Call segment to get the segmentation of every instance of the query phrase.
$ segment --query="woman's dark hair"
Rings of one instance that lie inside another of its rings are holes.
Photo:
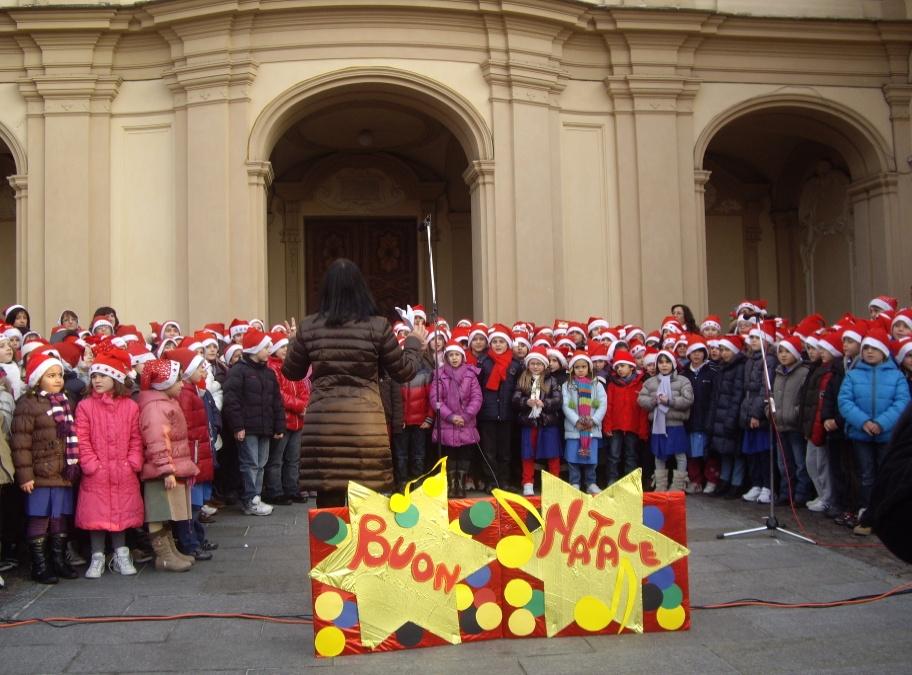
[[[21,307],[14,307],[6,316],[4,321],[8,324],[13,325],[15,320],[20,314],[24,314],[26,318],[26,329],[23,333],[31,330],[30,325],[30,315],[28,311]]]
[[[92,316],[94,317],[98,316],[109,315],[114,315],[114,325],[115,331],[120,325],[116,310],[114,308],[107,306],[103,306],[96,309]]]
[[[685,326],[684,327],[687,332],[695,333],[699,332],[698,327],[695,321],[695,318],[689,306],[680,303],[672,306],[670,311],[673,313],[675,309],[679,307],[682,309],[685,319]]]
[[[319,316],[324,318],[327,326],[337,326],[350,321],[364,321],[379,313],[371,293],[358,266],[349,259],[339,258],[330,265],[323,279],[320,297]]]

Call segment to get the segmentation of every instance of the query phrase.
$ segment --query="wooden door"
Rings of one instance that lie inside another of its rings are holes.
[[[348,258],[357,264],[363,273],[381,313],[391,319],[395,319],[394,307],[417,302],[417,225],[415,219],[306,219],[305,224],[306,298],[308,314],[318,311],[320,289],[323,277],[330,264],[340,257]]]

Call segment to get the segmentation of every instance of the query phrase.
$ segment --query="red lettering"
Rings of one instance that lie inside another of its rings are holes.
[[[590,553],[587,539],[583,535],[579,535],[574,540],[567,559],[567,563],[568,567],[572,567],[579,559],[585,565],[590,564]]]
[[[554,543],[555,533],[562,535],[561,550],[565,554],[570,552],[568,541],[581,512],[583,503],[582,499],[572,500],[568,509],[567,520],[563,519],[559,504],[554,504],[549,507],[545,519],[545,535],[536,557],[542,558],[548,555]]]
[[[660,562],[656,555],[652,542],[646,541],[639,543],[639,553],[641,562],[648,567],[654,567],[658,566]]]
[[[617,546],[615,542],[612,538],[606,536],[601,538],[596,556],[596,566],[598,570],[604,570],[607,561],[613,567],[617,567],[619,563],[619,554]]]
[[[413,559],[411,565],[411,574],[414,580],[420,583],[428,581],[434,576],[434,563],[428,554],[424,552],[419,552]]]
[[[593,521],[595,521],[595,526],[592,530],[589,536],[588,543],[589,548],[592,549],[595,547],[598,536],[603,528],[608,527],[614,524],[614,520],[593,510],[589,510],[588,514]]]
[[[415,544],[410,542],[403,553],[400,549],[405,539],[401,535],[395,543],[390,554],[389,563],[392,568],[397,569],[402,569],[406,567],[412,559],[415,553]]]
[[[442,563],[438,563],[434,576],[434,590],[441,590],[441,587],[445,593],[450,594],[459,577],[461,569],[459,565],[455,566],[452,572]]]
[[[352,570],[357,569],[362,562],[369,567],[379,567],[385,563],[389,555],[389,543],[381,535],[386,529],[386,524],[381,516],[366,513],[359,522],[358,544],[354,556],[348,566]],[[381,548],[381,552],[377,555],[373,554],[369,548],[372,543],[378,544]],[[370,529],[371,524],[376,526],[375,530]]]
[[[637,551],[637,545],[631,542],[629,537],[631,525],[629,522],[621,526],[618,540],[618,544],[622,550],[629,553],[633,553]]]

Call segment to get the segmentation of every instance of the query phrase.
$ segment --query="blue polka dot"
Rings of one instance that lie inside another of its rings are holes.
[[[346,629],[355,626],[358,622],[358,612],[356,603],[352,601],[344,601],[342,612],[333,622],[336,627]]]
[[[480,588],[487,585],[491,578],[491,571],[488,566],[481,568],[466,578],[466,583],[473,588]]]
[[[664,514],[657,506],[645,506],[643,510],[643,524],[656,531],[661,531],[664,525]]]
[[[666,566],[648,577],[649,582],[664,590],[674,583],[675,579],[674,571],[670,566]]]

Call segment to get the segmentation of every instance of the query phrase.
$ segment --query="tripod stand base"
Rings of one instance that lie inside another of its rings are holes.
[[[791,531],[781,526],[775,516],[771,515],[764,519],[764,526],[717,534],[717,539],[724,539],[764,532],[782,533],[810,544],[817,545],[814,540],[797,533]]]

